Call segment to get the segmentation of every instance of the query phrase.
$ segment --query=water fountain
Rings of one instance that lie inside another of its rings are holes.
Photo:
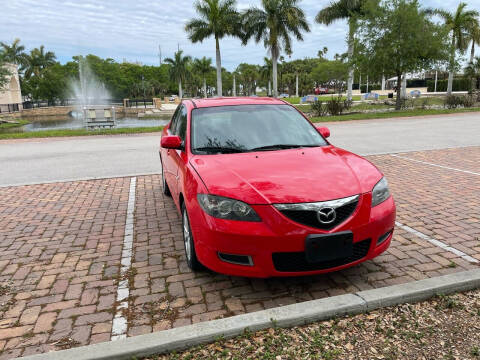
[[[111,128],[115,127],[115,107],[104,105],[110,102],[111,97],[104,84],[99,81],[89,66],[85,58],[80,57],[79,62],[79,78],[71,82],[70,86],[72,94],[78,102],[77,109],[75,115],[82,118],[87,129],[92,129]]]

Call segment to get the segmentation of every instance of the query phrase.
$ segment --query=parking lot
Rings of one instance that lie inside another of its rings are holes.
[[[161,175],[153,175],[6,187],[0,188],[0,347],[0,360],[138,335],[232,315],[367,289],[387,286],[474,268],[480,266],[480,147],[459,148],[367,156],[386,174],[397,204],[397,226],[392,244],[388,251],[376,259],[343,271],[313,277],[258,279],[231,277],[208,272],[193,274],[186,265],[181,232],[181,222],[171,199],[163,196],[161,188]]]

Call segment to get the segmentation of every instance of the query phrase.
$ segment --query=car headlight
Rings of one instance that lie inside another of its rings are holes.
[[[197,197],[199,203],[202,209],[209,215],[213,217],[222,219],[243,221],[258,222],[262,221],[256,213],[249,205],[243,202],[236,200],[223,197],[205,194],[198,194]]]
[[[390,192],[388,186],[388,182],[384,176],[374,187],[372,193],[372,207],[374,207],[380,204],[386,200],[390,197]]]

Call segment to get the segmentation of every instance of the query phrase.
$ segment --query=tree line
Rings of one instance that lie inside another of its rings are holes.
[[[161,97],[179,92],[180,97],[186,93],[189,96],[214,96],[217,92],[217,80],[216,71],[211,58],[204,57],[195,59],[184,55],[182,51],[177,52],[173,58],[165,60],[161,66],[140,65],[133,63],[119,63],[112,59],[103,59],[95,55],[73,56],[72,60],[64,64],[59,63],[54,52],[45,50],[44,45],[27,53],[21,41],[17,39],[10,44],[0,42],[0,59],[6,62],[18,64],[23,95],[30,100],[47,100],[51,101],[68,99],[73,97],[70,80],[79,78],[79,63],[84,60],[96,76],[106,87],[114,99],[130,98],[135,99]],[[338,60],[326,60],[327,49],[325,47],[316,58],[288,61],[281,55],[278,66],[278,88],[295,96],[296,79],[298,75],[299,95],[312,93],[314,83],[325,83],[333,79],[342,77],[345,72],[345,64]],[[272,72],[272,64],[269,58],[265,58],[262,65],[240,63],[235,70],[231,72],[222,67],[221,78],[225,88],[224,94],[229,95],[233,94],[247,96],[257,94],[257,87],[264,87],[268,94],[272,94],[271,76]],[[236,91],[232,90],[235,82]]]
[[[470,49],[470,58],[464,73],[472,79],[472,89],[480,69],[480,61],[475,56],[475,46],[480,44],[479,13],[461,2],[454,11],[422,8],[418,0],[337,0],[317,13],[314,21],[328,26],[338,20],[347,20],[348,27],[346,52],[327,59],[328,49],[324,48],[313,58],[289,61],[284,58],[292,55],[292,41],[301,41],[310,28],[299,0],[262,0],[260,6],[238,11],[235,0],[200,0],[195,3],[197,17],[187,22],[185,30],[193,44],[211,37],[215,39],[215,68],[210,58],[193,59],[180,50],[159,67],[117,62],[88,55],[86,59],[94,72],[116,98],[161,95],[178,91],[181,98],[185,93],[191,96],[254,94],[259,86],[266,88],[269,95],[276,96],[281,92],[304,94],[311,93],[315,85],[326,84],[338,91],[346,90],[348,99],[352,98],[354,83],[368,78],[371,84],[379,83],[382,79],[396,77],[398,87],[397,106],[405,95],[406,74],[440,69],[448,72],[447,92],[452,93],[454,74],[460,71],[468,49]],[[18,39],[12,44],[1,43],[0,58],[20,65],[23,92],[33,98],[57,98],[66,95],[68,78],[78,76],[78,57],[63,65],[55,61],[55,54],[41,47],[33,49],[27,54]],[[237,37],[245,46],[249,41],[262,42],[270,55],[260,65],[241,63],[232,73],[222,67],[220,44],[225,37]]]
[[[475,73],[478,69],[479,61],[475,59],[475,45],[480,44],[479,15],[478,11],[467,9],[467,3],[461,3],[453,13],[440,9],[423,9],[417,0],[338,0],[321,10],[315,17],[316,22],[327,26],[338,20],[348,20],[347,53],[340,57],[340,64],[328,64],[324,70],[334,70],[340,72],[334,79],[343,83],[342,64],[346,65],[347,73],[347,99],[351,101],[355,72],[365,73],[375,79],[393,76],[397,77],[397,87],[406,88],[406,73],[437,69],[445,66],[449,73],[447,93],[451,94],[454,74],[459,68],[458,54],[463,55],[471,43],[471,55],[467,73]],[[196,3],[196,10],[199,17],[188,22],[185,28],[192,42],[198,42],[213,36],[216,44],[217,76],[217,95],[222,96],[220,41],[226,35],[240,38],[244,46],[251,38],[257,43],[263,41],[271,56],[273,92],[273,96],[278,96],[277,63],[281,53],[290,55],[292,38],[302,42],[303,34],[311,31],[304,12],[300,7],[298,0],[261,0],[261,7],[255,7],[239,12],[235,9],[235,0],[201,0]],[[398,91],[397,108],[405,95]],[[434,22],[434,16],[441,18],[441,22]]]

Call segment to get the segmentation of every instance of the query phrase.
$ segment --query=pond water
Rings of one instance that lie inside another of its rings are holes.
[[[21,127],[13,128],[9,128],[7,132],[27,132],[47,130],[79,129],[86,128],[82,118],[78,118],[67,116],[65,117],[33,118],[23,118],[26,120],[31,122]],[[149,127],[165,126],[169,121],[172,116],[166,115],[168,116],[160,116],[157,118],[150,118],[146,119],[134,117],[124,117],[116,119],[116,128],[126,128]]]

